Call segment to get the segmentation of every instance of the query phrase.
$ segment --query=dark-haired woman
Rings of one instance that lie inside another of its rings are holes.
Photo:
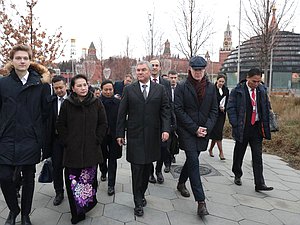
[[[92,209],[97,203],[96,195],[97,187],[97,165],[103,162],[102,152],[100,146],[107,128],[107,121],[104,107],[100,100],[94,97],[93,93],[88,90],[87,78],[83,75],[75,75],[71,81],[71,86],[72,92],[62,104],[57,122],[57,126],[58,134],[65,146],[63,158],[63,164],[65,168],[65,184],[68,196],[71,213],[71,223],[75,224],[85,219],[85,213]]]
[[[224,125],[226,117],[226,107],[228,99],[229,94],[229,90],[228,89],[225,85],[226,77],[224,74],[219,74],[217,78],[217,80],[215,84],[217,98],[219,107],[218,112],[218,118],[216,123],[210,135],[211,143],[209,150],[209,155],[214,158],[213,152],[214,145],[217,144],[219,151],[219,156],[220,160],[225,160],[225,159],[222,146],[223,132]]]

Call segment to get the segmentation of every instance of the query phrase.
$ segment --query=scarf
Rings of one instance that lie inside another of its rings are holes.
[[[207,84],[206,76],[202,76],[204,77],[200,80],[202,81],[195,80],[192,76],[190,72],[188,75],[188,76],[187,80],[192,84],[195,89],[197,96],[199,104],[201,105],[202,102],[204,98],[205,94],[205,89],[207,88],[205,88]]]

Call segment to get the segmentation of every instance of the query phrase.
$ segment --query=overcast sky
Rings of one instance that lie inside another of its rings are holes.
[[[177,16],[182,17],[178,10],[180,0],[93,0],[39,0],[34,9],[34,15],[39,18],[42,26],[47,29],[49,33],[54,32],[57,27],[62,26],[63,36],[65,40],[76,39],[76,49],[77,57],[81,56],[81,48],[88,48],[92,40],[98,48],[100,38],[102,39],[104,48],[103,52],[104,58],[117,55],[125,55],[126,45],[126,38],[129,37],[129,48],[131,57],[140,57],[146,54],[145,45],[145,38],[149,30],[149,26],[148,13],[154,14],[154,31],[163,35],[163,40],[169,39],[171,46],[171,54],[179,53],[175,48],[175,44],[178,43],[178,37],[175,31],[174,23]],[[238,24],[239,0],[196,0],[197,7],[201,9],[205,15],[209,15],[213,18],[214,24],[213,28],[215,32],[206,44],[205,49],[200,53],[204,55],[207,50],[214,60],[218,60],[218,53],[219,49],[222,45],[224,32],[228,21],[229,21],[233,35],[233,46],[238,46]],[[289,30],[293,29],[300,34],[300,12],[295,15],[294,23],[290,25]],[[69,40],[65,50],[66,57],[69,58],[70,52],[70,42]],[[16,4],[21,6],[20,0],[18,0]],[[245,3],[249,0],[241,0]]]

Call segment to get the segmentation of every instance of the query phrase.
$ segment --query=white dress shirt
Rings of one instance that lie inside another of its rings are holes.
[[[27,82],[29,76],[29,72],[27,70],[27,72],[21,79],[22,84],[25,85]]]
[[[61,97],[57,96],[58,100],[57,98],[57,102],[58,112],[57,110],[59,116],[61,106],[63,101],[62,102]],[[62,98],[65,100],[67,98],[67,94],[65,94]]]

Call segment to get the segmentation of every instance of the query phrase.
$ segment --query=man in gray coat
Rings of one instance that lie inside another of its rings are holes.
[[[143,216],[143,208],[147,203],[144,195],[148,185],[149,172],[152,162],[160,159],[161,153],[161,141],[165,142],[169,139],[170,125],[170,108],[167,95],[164,87],[160,85],[150,81],[152,66],[148,61],[142,61],[137,63],[136,72],[138,81],[126,87],[125,87],[119,108],[116,133],[118,144],[123,146],[125,135],[125,128],[127,123],[127,161],[131,163],[132,181],[132,185],[135,205],[134,212],[135,216]]]

